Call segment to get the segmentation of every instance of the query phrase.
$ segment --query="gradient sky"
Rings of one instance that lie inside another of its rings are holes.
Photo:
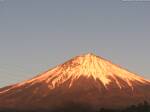
[[[146,1],[140,2],[124,2],[120,0],[0,0],[0,87],[4,86],[25,80],[34,76],[50,68],[62,63],[71,58],[77,55],[92,52],[98,55],[110,60],[115,63],[120,65],[135,73],[139,74],[144,77],[150,79],[150,18],[150,2]]]

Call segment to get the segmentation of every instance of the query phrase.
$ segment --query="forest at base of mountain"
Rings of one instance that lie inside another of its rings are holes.
[[[51,111],[53,110],[39,110],[41,109],[35,110],[21,110],[5,109],[0,109],[0,112],[150,112],[150,105],[149,103],[145,101],[144,103],[141,103],[137,105],[131,105],[130,107],[123,109],[110,109],[100,108],[99,110],[95,111],[94,111],[88,107],[77,104],[71,104],[63,108],[62,108],[55,110]]]

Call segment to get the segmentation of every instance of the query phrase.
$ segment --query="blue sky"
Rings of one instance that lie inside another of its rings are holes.
[[[150,2],[124,2],[120,0],[0,0],[0,87],[21,81],[30,78],[75,56],[86,53],[91,52],[113,61],[113,62],[122,66],[126,68],[135,73],[137,73],[146,78],[150,79],[150,72],[149,68],[150,64],[149,59],[150,55],[149,51],[150,47]]]

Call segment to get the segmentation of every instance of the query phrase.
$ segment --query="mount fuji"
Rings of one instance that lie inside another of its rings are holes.
[[[82,106],[87,107],[93,110],[97,110],[100,108],[125,108],[131,105],[136,105],[145,101],[150,102],[150,81],[143,78],[122,68],[103,58],[95,55],[91,53],[82,55],[74,57],[70,60],[51,69],[31,79],[12,85],[5,87],[0,89],[0,109],[6,109],[29,110],[38,110],[43,109],[50,110],[54,110],[66,108],[67,106],[74,105],[78,108],[78,106]]]

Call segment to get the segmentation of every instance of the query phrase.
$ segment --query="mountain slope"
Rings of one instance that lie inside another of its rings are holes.
[[[97,109],[101,107],[110,108],[119,108],[126,107],[133,104],[137,104],[144,101],[150,101],[150,81],[131,73],[124,69],[104,59],[93,54],[86,54],[84,55],[78,56],[44,73],[29,80],[7,87],[0,89],[0,108],[36,109],[51,109],[62,108],[67,105],[72,104],[77,104],[87,106],[93,109]]]

